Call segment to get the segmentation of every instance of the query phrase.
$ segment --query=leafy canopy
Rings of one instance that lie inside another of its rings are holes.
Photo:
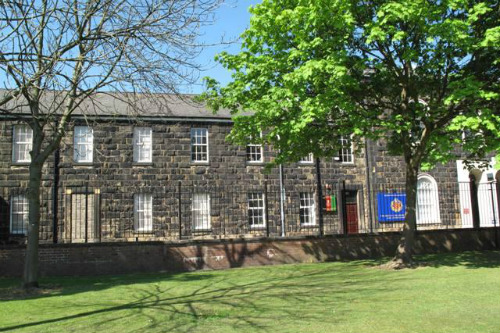
[[[448,1],[405,0],[401,1],[295,0],[265,0],[249,10],[252,15],[250,26],[242,36],[242,51],[237,54],[220,53],[216,59],[232,73],[232,82],[223,87],[213,79],[206,78],[207,90],[203,96],[214,110],[229,108],[235,113],[235,125],[230,138],[237,143],[244,143],[261,130],[264,134],[261,140],[272,144],[281,151],[277,161],[296,160],[311,152],[318,156],[328,156],[338,153],[338,136],[353,134],[353,140],[386,138],[391,153],[404,155],[407,164],[428,165],[451,158],[454,145],[464,143],[461,133],[466,130],[465,148],[474,156],[495,148],[495,138],[499,132],[498,119],[500,49],[499,2],[490,0],[484,1],[452,0]]]

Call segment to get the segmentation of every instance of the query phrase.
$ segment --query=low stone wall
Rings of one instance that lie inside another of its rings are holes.
[[[209,241],[178,244],[167,244],[159,242],[115,243],[70,244],[40,245],[40,270],[42,276],[75,275],[95,275],[146,272],[174,272],[207,269],[224,269],[236,267],[343,260],[370,258],[393,255],[400,237],[400,233],[386,233],[377,235],[355,235],[318,238]],[[418,231],[415,249],[416,253],[456,252],[471,250],[491,250],[496,248],[499,241],[500,228],[489,228],[478,230],[465,229],[458,230]],[[0,247],[0,276],[18,277],[22,275],[25,247]]]

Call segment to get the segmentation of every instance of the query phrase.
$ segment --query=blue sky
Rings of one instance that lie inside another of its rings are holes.
[[[250,17],[248,10],[250,6],[261,2],[261,0],[225,0],[215,13],[215,20],[213,24],[206,26],[202,28],[202,36],[200,36],[200,42],[213,45],[205,48],[198,58],[198,62],[204,70],[200,74],[200,78],[196,84],[190,85],[186,85],[179,87],[179,91],[183,93],[193,93],[198,94],[203,92],[204,88],[201,78],[208,76],[214,78],[223,84],[229,83],[230,77],[230,73],[214,61],[214,56],[222,51],[226,51],[230,53],[238,53],[240,49],[239,37],[249,25]],[[0,74],[0,88],[9,88],[9,83],[3,70]],[[226,41],[234,41],[230,44],[220,44],[222,38]]]
[[[226,40],[234,42],[249,25],[250,17],[248,10],[250,6],[262,2],[259,0],[228,0],[217,10],[214,24],[204,28],[203,36],[199,39],[208,43],[219,43],[222,37]],[[206,69],[200,75],[200,77],[209,76],[216,79],[223,84],[229,82],[230,78],[230,73],[219,65],[213,59],[216,54],[222,51],[226,51],[230,53],[237,53],[240,49],[240,43],[236,42],[230,45],[220,45],[208,47],[203,51],[199,58],[199,63]],[[190,93],[201,93],[204,89],[200,78],[198,83],[190,87],[185,87],[183,92]]]

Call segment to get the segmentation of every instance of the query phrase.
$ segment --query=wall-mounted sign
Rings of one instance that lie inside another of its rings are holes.
[[[406,205],[406,193],[387,193],[379,192],[377,193],[378,211],[378,218],[379,222],[397,222],[404,221]]]
[[[327,195],[324,197],[325,201],[324,209],[328,212],[336,212],[337,210],[337,203],[336,196],[334,195]]]

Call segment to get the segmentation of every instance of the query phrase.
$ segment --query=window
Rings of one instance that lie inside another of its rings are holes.
[[[300,193],[300,221],[301,225],[314,225],[316,224],[315,219],[315,206],[314,197],[312,193]]]
[[[208,230],[211,228],[210,213],[210,195],[206,193],[196,193],[193,195],[192,208],[193,229],[198,230]]]
[[[314,162],[314,158],[312,153],[309,153],[308,155],[304,157],[299,160],[299,163],[304,164],[312,164]]]
[[[248,213],[249,223],[250,227],[265,227],[265,212],[264,193],[248,193]]]
[[[353,163],[353,159],[352,144],[350,137],[346,136],[341,136],[339,140],[341,147],[340,151],[339,152],[339,159],[341,163]]]
[[[192,128],[191,131],[191,161],[196,163],[203,162],[208,162],[208,130],[205,128]]]
[[[10,230],[11,234],[27,234],[28,224],[28,219],[29,209],[28,202],[27,198],[23,195],[17,195],[11,197],[11,203],[10,226]]]
[[[147,232],[152,231],[152,194],[134,194],[134,230],[137,232]]]
[[[13,138],[12,155],[12,159],[14,163],[29,163],[31,160],[30,152],[32,148],[33,132],[31,128],[27,125],[16,125],[13,129]]]
[[[257,144],[251,143],[252,144],[248,144],[246,149],[247,153],[247,162],[250,163],[262,163],[263,161],[262,146],[261,144]],[[260,134],[260,137],[262,137],[262,134]]]
[[[417,223],[422,224],[441,223],[440,219],[439,198],[437,184],[431,176],[427,175],[422,175],[418,177],[417,186]]]
[[[256,144],[251,144],[247,145],[247,162],[250,163],[259,163],[263,162],[262,145]]]
[[[93,160],[93,128],[86,126],[74,126],[74,161],[78,163],[91,163]]]
[[[134,162],[141,163],[145,163],[152,162],[152,129],[150,128],[136,127],[138,128],[134,128]]]

